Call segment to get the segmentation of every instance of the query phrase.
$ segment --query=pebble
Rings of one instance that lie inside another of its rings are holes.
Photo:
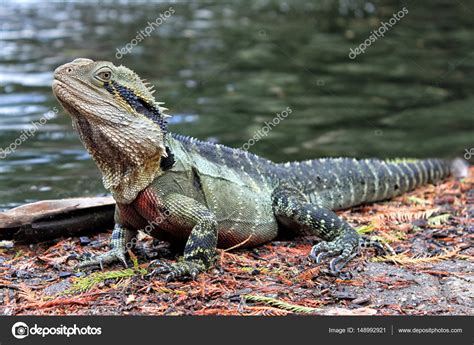
[[[31,278],[31,274],[28,272],[24,270],[15,270],[12,275],[15,277],[20,278],[27,279]]]
[[[253,276],[260,274],[260,270],[256,269],[254,269],[253,271],[252,269],[251,275],[255,275]]]
[[[89,237],[85,236],[82,236],[78,239],[80,240],[80,244],[82,245],[86,245],[90,243],[91,241]]]
[[[44,289],[44,294],[49,296],[58,294],[68,289],[71,285],[71,283],[67,280],[63,280],[55,284],[53,284],[49,286]]]
[[[333,297],[337,298],[338,299],[347,299],[352,300],[356,299],[356,295],[353,293],[348,291],[342,290],[338,290],[333,293]]]
[[[361,305],[369,303],[371,301],[369,296],[360,296],[351,301],[353,305],[354,304]]]
[[[62,278],[66,278],[71,276],[73,274],[70,272],[64,271],[60,271],[62,272],[59,272],[59,277]]]
[[[10,249],[14,248],[14,244],[13,241],[6,240],[2,240],[1,242],[0,240],[0,248],[6,249]]]

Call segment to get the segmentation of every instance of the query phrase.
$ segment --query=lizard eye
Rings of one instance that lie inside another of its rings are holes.
[[[102,81],[106,82],[111,80],[112,72],[109,68],[103,68],[96,73],[95,77],[101,81]]]

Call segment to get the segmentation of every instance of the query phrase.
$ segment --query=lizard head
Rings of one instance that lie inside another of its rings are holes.
[[[160,172],[160,161],[167,156],[165,145],[166,123],[163,112],[166,108],[160,107],[161,103],[154,100],[152,87],[131,70],[123,66],[116,66],[110,62],[80,58],[56,68],[52,86],[54,95],[72,119],[73,125],[79,134],[81,140],[97,164],[103,175],[104,186],[112,191],[118,202],[131,202],[138,192],[149,184]]]

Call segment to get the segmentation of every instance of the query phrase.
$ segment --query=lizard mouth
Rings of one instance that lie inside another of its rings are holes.
[[[74,102],[70,98],[74,99],[73,93],[68,90],[69,89],[65,83],[57,79],[54,79],[52,85],[53,93],[56,98],[66,111],[71,117],[79,117],[80,115],[79,111],[75,109]]]
[[[70,105],[70,101],[71,93],[69,92],[67,87],[65,83],[55,78],[53,81],[52,86],[53,94],[54,94],[56,98],[67,111],[69,113],[72,115],[77,115],[77,113],[74,109],[74,107]],[[69,97],[69,102],[68,100]]]
[[[52,83],[52,90],[56,98],[70,115],[74,117],[81,116],[91,116],[95,118],[91,109],[88,105],[92,105],[97,108],[108,107],[108,110],[111,114],[116,108],[113,102],[102,99],[96,95],[81,88],[81,85],[76,85],[77,83],[73,80],[66,82],[55,77]]]
[[[60,80],[55,78],[52,83],[52,87],[53,93],[61,104],[65,105],[69,104],[74,97],[74,93],[72,91],[71,93],[71,88],[67,84]]]
[[[61,90],[63,90],[64,86],[64,83],[57,79],[53,79],[52,85],[52,89],[55,96],[60,96]]]
[[[84,98],[82,93],[72,86],[65,82],[55,78],[52,83],[52,87],[53,93],[58,101],[64,109],[69,116],[73,119],[80,119],[89,121],[94,117],[91,117],[87,107],[84,107],[85,102],[83,100]]]

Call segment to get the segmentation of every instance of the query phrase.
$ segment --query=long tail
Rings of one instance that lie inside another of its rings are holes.
[[[430,183],[434,183],[443,179],[452,174],[458,177],[465,174],[466,166],[463,162],[438,159],[425,159],[421,160],[411,159],[384,160],[368,159],[360,160],[344,158],[336,159],[322,159],[306,161],[299,164],[299,168],[304,171],[300,176],[306,173],[303,183],[307,186],[314,186],[309,194],[311,198],[324,201],[327,206],[334,210],[346,208],[360,204],[388,199],[414,189],[419,186]]]
[[[412,190],[419,186],[431,183],[435,183],[451,175],[451,162],[446,160],[436,159],[411,160],[407,159],[398,159],[396,160],[387,160],[383,161],[373,160],[360,161],[360,165],[368,174],[369,178],[367,188],[362,188],[361,202],[369,202],[387,199]]]

